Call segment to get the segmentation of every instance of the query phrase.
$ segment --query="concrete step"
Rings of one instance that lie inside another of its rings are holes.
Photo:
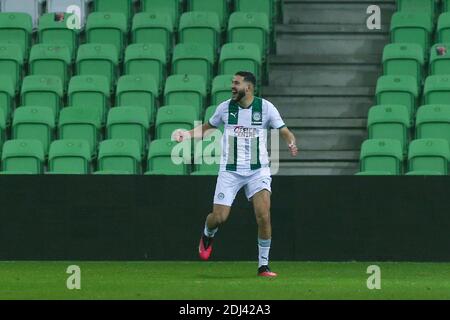
[[[365,127],[345,128],[337,128],[330,127],[326,128],[290,128],[296,137],[298,143],[298,147],[302,150],[307,151],[359,151],[362,143],[367,137],[367,131]],[[285,143],[280,139],[279,145],[281,146]]]
[[[389,35],[377,33],[359,34],[347,33],[343,34],[301,33],[282,33],[280,32],[277,37],[277,54],[284,55],[323,55],[327,54],[340,55],[361,55],[372,54],[381,55],[384,47],[389,41]]]
[[[382,59],[382,54],[380,53],[369,54],[359,55],[338,55],[326,53],[318,54],[286,55],[271,55],[268,60],[271,67],[281,65],[336,65],[334,64],[343,65],[356,65],[360,64],[381,65]]]
[[[333,129],[338,128],[342,129],[346,129],[365,128],[367,125],[367,119],[347,119],[343,118],[329,119],[323,119],[311,118],[307,119],[298,118],[294,119],[286,119],[286,124],[289,128],[294,129],[320,129],[318,128],[326,129],[330,128]]]
[[[311,86],[297,87],[285,86],[281,87],[271,86],[266,86],[262,87],[263,96],[268,97],[338,97],[372,97],[375,93],[375,84],[372,86],[351,86],[340,88],[341,87]]]
[[[378,77],[382,75],[382,70],[381,65],[377,64],[319,64],[315,65],[301,64],[272,64],[269,73],[269,84],[276,86],[333,86],[337,87],[350,86],[368,86],[373,85],[377,82]]]
[[[359,161],[342,162],[323,161],[321,162],[281,162],[279,170],[277,174],[281,176],[286,175],[353,175],[359,171]]]
[[[316,97],[265,97],[269,100],[277,107],[283,119],[296,118],[367,118],[369,108],[373,105],[373,97]]]
[[[367,118],[368,110],[374,103],[374,87],[344,87],[340,88],[334,87],[263,87],[263,96],[275,105],[284,119],[311,118]]]
[[[317,151],[299,150],[298,156],[294,158],[290,155],[289,150],[286,148],[279,150],[279,157],[280,161],[284,162],[289,161],[358,161],[360,155],[360,151]]]
[[[369,15],[366,13],[369,5],[378,5],[381,10],[381,24],[388,24],[392,15],[396,9],[395,1],[378,1],[380,0],[368,1],[363,0],[357,1],[323,1],[319,0],[307,1],[286,0],[284,3],[284,10],[283,23],[288,24],[311,23],[317,24],[334,23],[348,23],[366,25],[366,21]]]
[[[389,32],[390,25],[381,25],[381,29],[374,29],[372,30],[368,29],[366,25],[346,23],[340,24],[334,23],[331,21],[325,24],[308,23],[300,24],[278,24],[276,27],[277,33],[286,34],[382,34],[386,35],[390,33]]]

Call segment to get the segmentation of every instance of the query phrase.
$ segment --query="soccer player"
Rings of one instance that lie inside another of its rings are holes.
[[[267,129],[273,128],[278,129],[282,137],[286,142],[292,156],[296,156],[298,152],[295,137],[286,126],[274,105],[267,100],[253,96],[257,80],[251,72],[237,72],[234,76],[232,82],[232,98],[220,104],[208,122],[189,131],[175,130],[173,138],[179,142],[192,137],[201,139],[208,130],[224,125],[224,133],[222,139],[222,152],[220,169],[215,190],[213,212],[207,216],[204,229],[199,246],[199,255],[202,260],[208,260],[212,252],[213,240],[219,226],[227,220],[233,202],[238,191],[244,186],[247,199],[252,201],[258,226],[258,237],[259,259],[258,276],[273,277],[278,275],[269,269],[269,252],[272,238],[270,214],[271,178],[266,142],[267,138]]]

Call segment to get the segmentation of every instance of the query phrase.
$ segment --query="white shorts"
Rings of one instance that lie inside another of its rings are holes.
[[[222,205],[231,206],[239,190],[243,187],[245,187],[245,193],[248,200],[250,201],[253,196],[258,192],[265,189],[271,192],[271,182],[272,180],[269,174],[262,170],[258,170],[252,174],[247,176],[228,171],[221,171],[218,175],[213,203]]]

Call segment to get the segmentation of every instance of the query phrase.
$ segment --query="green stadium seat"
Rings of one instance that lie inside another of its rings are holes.
[[[229,11],[229,5],[227,0],[188,0],[187,7],[188,11],[195,11],[212,12],[216,14],[219,20],[219,24],[223,30],[227,22]],[[181,23],[182,16],[179,23]]]
[[[110,85],[107,78],[103,76],[73,76],[69,82],[68,95],[68,105],[73,106],[80,106],[94,108],[101,117],[102,123],[105,123],[107,111],[111,105],[110,100]]]
[[[424,87],[423,98],[424,104],[448,104],[450,100],[450,75],[437,75],[435,76],[430,76],[426,78]]]
[[[152,141],[149,147],[147,170],[146,175],[185,175],[189,174],[189,164],[191,161],[191,150],[190,141],[186,141],[179,144],[176,142],[169,139],[160,139]],[[174,151],[174,155],[172,155],[172,148],[178,148]]]
[[[43,44],[36,44],[31,49],[29,61],[29,74],[34,75],[42,75],[57,76],[61,79],[64,88],[66,88],[71,74],[71,54],[69,48],[65,45]]]
[[[397,10],[403,12],[414,12],[425,13],[429,15],[430,17],[434,17],[436,15],[437,11],[437,1],[435,0],[397,0]]]
[[[118,68],[119,59],[118,52],[115,46],[108,44],[84,44],[79,47],[76,64],[77,75],[99,75],[107,77],[111,87],[115,86],[118,74],[117,66]]]
[[[275,18],[274,9],[275,9],[275,5],[274,0],[236,0],[235,5],[235,10],[239,12],[257,12],[266,14],[266,15],[272,22]]]
[[[431,49],[429,71],[429,75],[441,75],[450,74],[450,52],[447,51],[450,50],[450,43],[440,43],[434,45]],[[439,50],[439,55],[438,53]]]
[[[104,173],[109,174],[119,173],[117,174],[141,174],[141,158],[138,141],[132,140],[113,139],[111,140],[106,140],[101,142],[99,147],[98,164],[98,174]]]
[[[201,43],[209,45],[214,49],[215,53],[220,45],[221,24],[217,15],[215,12],[195,11],[183,13],[180,19],[179,34],[179,43]],[[207,1],[212,3],[215,1],[209,0]]]
[[[85,140],[89,146],[90,154],[94,157],[96,157],[98,144],[101,139],[101,116],[94,108],[88,107],[66,107],[61,110],[58,125],[58,137],[62,140]]]
[[[49,173],[56,174],[89,174],[91,170],[91,157],[90,148],[88,142],[84,140],[58,140],[51,143],[49,154]]]
[[[45,3],[47,13],[55,13],[59,14],[67,12],[73,14],[68,21],[69,28],[77,29],[81,32],[85,27],[86,21],[86,17],[89,12],[88,6],[92,3],[92,0],[38,0]]]
[[[234,74],[239,71],[248,71],[253,72],[259,85],[261,82],[261,77],[262,55],[257,45],[252,43],[227,43],[222,48],[219,63],[219,74]]]
[[[148,116],[147,120],[151,127],[153,126],[156,114],[156,109],[158,105],[157,101],[159,98],[159,93],[157,83],[152,75],[126,75],[119,78],[116,94],[116,106],[121,106],[142,107],[146,111]]]
[[[186,43],[180,43],[175,47],[172,62],[172,74],[180,74],[199,75],[203,77],[208,87],[212,78],[214,62],[215,62],[213,49],[209,44]]]
[[[159,91],[162,92],[163,83],[167,75],[166,67],[167,61],[166,51],[161,44],[133,44],[128,46],[125,53],[124,66],[125,74],[130,75],[137,75],[146,74],[151,75],[155,78]]]
[[[359,172],[354,175],[363,176],[380,176],[393,175],[392,172],[386,171],[367,171],[363,172]]]
[[[3,145],[2,158],[2,174],[26,174],[43,174],[43,166],[45,157],[44,154],[44,150],[41,142],[37,140],[9,140]]]
[[[218,104],[214,104],[206,108],[204,118],[204,123],[208,122],[211,117],[212,117],[216,110],[218,106]]]
[[[399,12],[395,12],[392,17],[390,29],[391,33],[391,43],[415,43],[421,46],[425,54],[429,49],[431,41],[431,36],[433,32],[433,23],[429,14],[421,12],[405,12],[407,13]]]
[[[169,139],[172,137],[172,133],[177,129],[181,129],[190,130],[194,128],[195,121],[199,121],[198,116],[197,110],[193,107],[188,105],[171,105],[160,107],[157,114],[156,123],[156,139]]]
[[[86,28],[86,37],[87,43],[96,44],[107,44],[114,45],[119,53],[119,57],[122,57],[127,41],[128,26],[126,16],[121,13],[107,12],[109,13],[101,12],[94,12],[88,16]]]
[[[403,152],[406,156],[409,139],[410,118],[407,107],[403,105],[378,105],[370,108],[368,118],[368,135],[369,139],[391,139],[400,141]]]
[[[207,90],[205,81],[202,76],[194,75],[172,75],[167,78],[164,94],[164,105],[190,105],[195,107],[198,115],[196,118],[200,119],[203,114],[203,107],[204,109]]]
[[[218,105],[223,102],[229,99],[231,99],[231,87],[232,83],[233,75],[219,75],[214,78],[212,83],[211,98],[211,103],[214,105]]]
[[[15,94],[14,85],[13,81],[11,77],[4,76],[0,76],[0,110],[2,110],[4,117],[9,124],[12,111],[15,107]]]
[[[421,176],[438,175],[445,175],[441,172],[435,171],[409,171],[411,172],[407,172],[406,175],[411,176]]]
[[[450,146],[450,105],[443,105],[436,104],[432,105],[424,105],[419,108],[417,112],[416,123],[416,139],[432,139],[436,138],[440,139],[444,139],[448,141]]]
[[[440,1],[442,2],[442,12],[446,12],[450,11],[450,0],[444,0]]]
[[[50,144],[54,137],[55,122],[53,113],[49,108],[43,107],[20,107],[15,110],[13,118],[12,131],[13,139],[22,139],[29,140],[34,139],[40,141],[44,149],[45,156],[47,155]]]
[[[15,44],[0,44],[0,76],[5,76],[9,77],[13,80],[14,86],[16,93],[19,89],[20,85],[24,72],[23,67],[23,58],[21,50],[19,46]]]
[[[168,15],[175,26],[178,26],[179,18],[181,11],[181,1],[177,0],[141,0],[141,8],[143,12],[150,13],[158,12],[159,13],[163,13]]]
[[[133,4],[134,0],[133,1],[127,0],[95,0],[94,3],[94,11],[97,12],[112,12],[124,14],[128,22],[130,20],[133,13]]]
[[[368,172],[366,171],[374,172],[378,171],[389,172],[394,175],[398,175],[402,174],[403,170],[402,162],[403,160],[402,147],[400,141],[388,139],[371,139],[363,142],[361,149],[360,162],[360,172]]]
[[[234,12],[230,17],[228,27],[228,32],[227,34],[228,42],[247,43],[253,43],[257,45],[265,57],[265,54],[269,52],[270,43],[269,38],[270,33],[269,20],[266,14],[255,12]]]
[[[111,109],[108,114],[107,123],[107,139],[123,139],[134,140],[138,143],[140,152],[143,157],[146,152],[148,145],[149,135],[148,130],[149,128],[147,111],[143,108],[139,107],[117,107]]]
[[[381,105],[405,105],[408,109],[410,119],[413,119],[418,102],[418,89],[416,80],[411,76],[383,76],[378,79],[376,89],[376,104]]]
[[[419,45],[415,44],[405,44],[390,44],[386,45],[383,51],[383,69],[384,75],[410,75],[417,79],[418,86],[423,82],[424,55],[423,51]]]
[[[174,41],[174,25],[169,15],[162,13],[147,13],[143,12],[135,15],[133,19],[132,32],[132,43],[161,44],[165,50],[167,55],[171,54]]]
[[[7,138],[6,132],[7,126],[7,119],[3,110],[0,109],[0,151],[2,147]]]
[[[428,171],[439,172],[445,175],[448,175],[448,162],[450,158],[450,148],[448,142],[443,139],[419,139],[411,142],[410,144],[408,156],[408,166],[409,172],[416,171]]]
[[[219,138],[216,136],[209,136],[204,139],[200,141],[196,144],[196,151],[194,155],[194,165],[195,171],[190,174],[193,175],[200,175],[217,176],[219,171],[221,158],[221,145],[219,140],[217,144],[214,144],[215,138]]]
[[[61,21],[55,21],[55,13],[48,13],[42,15],[39,20],[38,35],[39,43],[51,45],[66,45],[69,49],[71,60],[73,60],[79,43],[79,35],[80,33],[78,29],[69,29],[67,25],[69,18],[74,15],[69,13],[64,13],[64,19]]]
[[[97,171],[92,174],[97,175],[129,175],[132,174],[128,171],[118,170],[113,170],[109,171],[103,170],[105,171]]]
[[[63,103],[63,84],[60,78],[56,76],[31,75],[24,78],[21,91],[21,106],[39,106],[46,107],[51,110],[54,118],[56,120]]]
[[[32,40],[33,25],[31,16],[25,13],[15,12],[0,12],[0,42],[2,45],[9,44],[14,44],[18,45],[21,51],[21,55],[22,59],[27,60]]]
[[[437,42],[450,42],[450,12],[447,12],[443,13],[439,16],[437,25],[436,36]]]

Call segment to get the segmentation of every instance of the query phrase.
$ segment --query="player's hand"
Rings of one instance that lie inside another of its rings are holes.
[[[288,145],[291,155],[292,156],[294,157],[297,156],[298,152],[298,149],[295,143],[291,143]]]
[[[190,138],[190,135],[188,131],[182,129],[178,129],[174,131],[172,135],[172,140],[174,141],[181,142],[185,140]]]

